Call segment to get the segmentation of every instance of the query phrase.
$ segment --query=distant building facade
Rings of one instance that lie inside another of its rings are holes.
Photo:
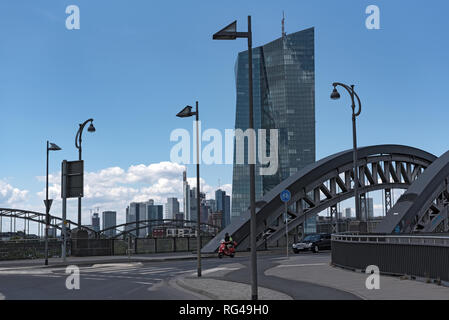
[[[102,212],[102,230],[109,228],[114,227],[118,224],[116,223],[117,219],[117,212],[115,211],[106,211]],[[105,235],[109,237],[114,237],[116,234],[116,229],[112,229],[105,232]]]
[[[126,211],[126,222],[129,223],[135,222],[136,224],[127,225],[126,230],[130,232],[133,236],[138,237],[146,237],[152,234],[152,230],[154,226],[160,224],[157,220],[163,220],[163,205],[155,205],[153,200],[151,199],[147,202],[131,202]],[[142,221],[146,221],[145,226],[138,223]],[[148,222],[147,220],[153,220],[152,222]]]
[[[94,231],[99,232],[100,230],[100,218],[98,213],[94,213],[92,216],[92,227]]]
[[[230,196],[226,195],[226,192],[220,189],[219,189],[215,191],[215,194],[216,212],[222,212],[222,220],[221,227],[224,228],[231,223],[231,211]]]
[[[165,208],[165,219],[175,219],[177,214],[179,214],[179,202],[177,198],[175,197],[170,197],[172,198],[167,198],[167,202]]]

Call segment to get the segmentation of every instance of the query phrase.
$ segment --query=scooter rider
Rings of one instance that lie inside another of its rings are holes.
[[[230,237],[229,233],[226,233],[224,239],[225,242],[228,248],[232,246],[233,244],[233,240],[231,236]]]

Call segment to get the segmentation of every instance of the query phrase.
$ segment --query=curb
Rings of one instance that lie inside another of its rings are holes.
[[[235,298],[225,298],[217,296],[207,291],[191,286],[184,282],[185,276],[182,276],[177,278],[176,277],[175,281],[177,285],[185,290],[189,291],[193,293],[199,294],[213,300],[235,300]],[[249,286],[249,284],[241,282],[225,280],[221,279],[213,278],[208,278],[206,277],[205,279],[219,280],[225,282],[232,284],[236,284],[245,285]],[[286,296],[290,297],[291,300],[294,300],[291,296],[287,294],[280,291],[264,287],[258,287],[268,290],[285,295]],[[237,299],[243,301],[250,300],[249,296],[248,299]]]
[[[196,288],[197,287],[190,286],[185,283],[184,280],[185,277],[179,277],[175,279],[174,280],[174,281],[176,284],[177,285],[183,289],[203,296],[209,299],[214,300],[220,300],[220,298],[219,297],[204,290]]]

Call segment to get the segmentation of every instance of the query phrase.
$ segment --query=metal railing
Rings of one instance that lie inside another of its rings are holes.
[[[332,264],[336,266],[347,268],[354,270],[365,270],[369,265],[373,265],[377,266],[382,274],[399,275],[405,275],[438,281],[449,281],[449,235],[445,234],[416,234],[398,235],[376,234],[332,234]]]
[[[332,234],[332,241],[346,242],[357,243],[363,242],[364,243],[374,243],[416,245],[425,245],[449,247],[449,236],[431,235],[361,235],[353,233],[347,233],[343,234]]]

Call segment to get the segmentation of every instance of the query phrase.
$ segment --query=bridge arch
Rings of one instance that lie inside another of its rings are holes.
[[[256,210],[257,220],[256,227],[257,233],[257,247],[262,246],[266,241],[270,242],[275,241],[284,236],[286,228],[282,216],[285,207],[280,198],[280,193],[287,188],[292,196],[289,204],[289,219],[287,227],[289,231],[303,223],[305,219],[354,196],[353,167],[353,153],[351,149],[342,152],[329,156],[306,167],[282,182],[268,193],[258,202],[259,206]],[[400,145],[376,145],[359,148],[358,153],[357,165],[359,170],[359,194],[363,197],[367,192],[397,188],[407,189],[437,157],[427,152],[416,148]],[[217,250],[220,240],[227,231],[238,241],[241,249],[249,248],[250,213],[248,209],[241,217],[219,233],[216,237],[203,248],[203,252],[213,252]]]
[[[381,233],[393,233],[440,232],[449,232],[449,151],[448,151],[432,163],[425,171],[408,189],[399,199],[383,220],[377,227],[376,232]]]
[[[0,217],[12,218],[21,219],[45,225],[46,214],[38,212],[28,210],[9,208],[0,208]],[[56,216],[50,215],[50,226],[59,230],[62,230],[62,218]],[[76,227],[79,227],[78,223],[72,221],[66,218],[67,225],[72,225]],[[93,229],[83,226],[81,228],[93,233],[97,233]],[[71,231],[68,229],[69,233]]]

